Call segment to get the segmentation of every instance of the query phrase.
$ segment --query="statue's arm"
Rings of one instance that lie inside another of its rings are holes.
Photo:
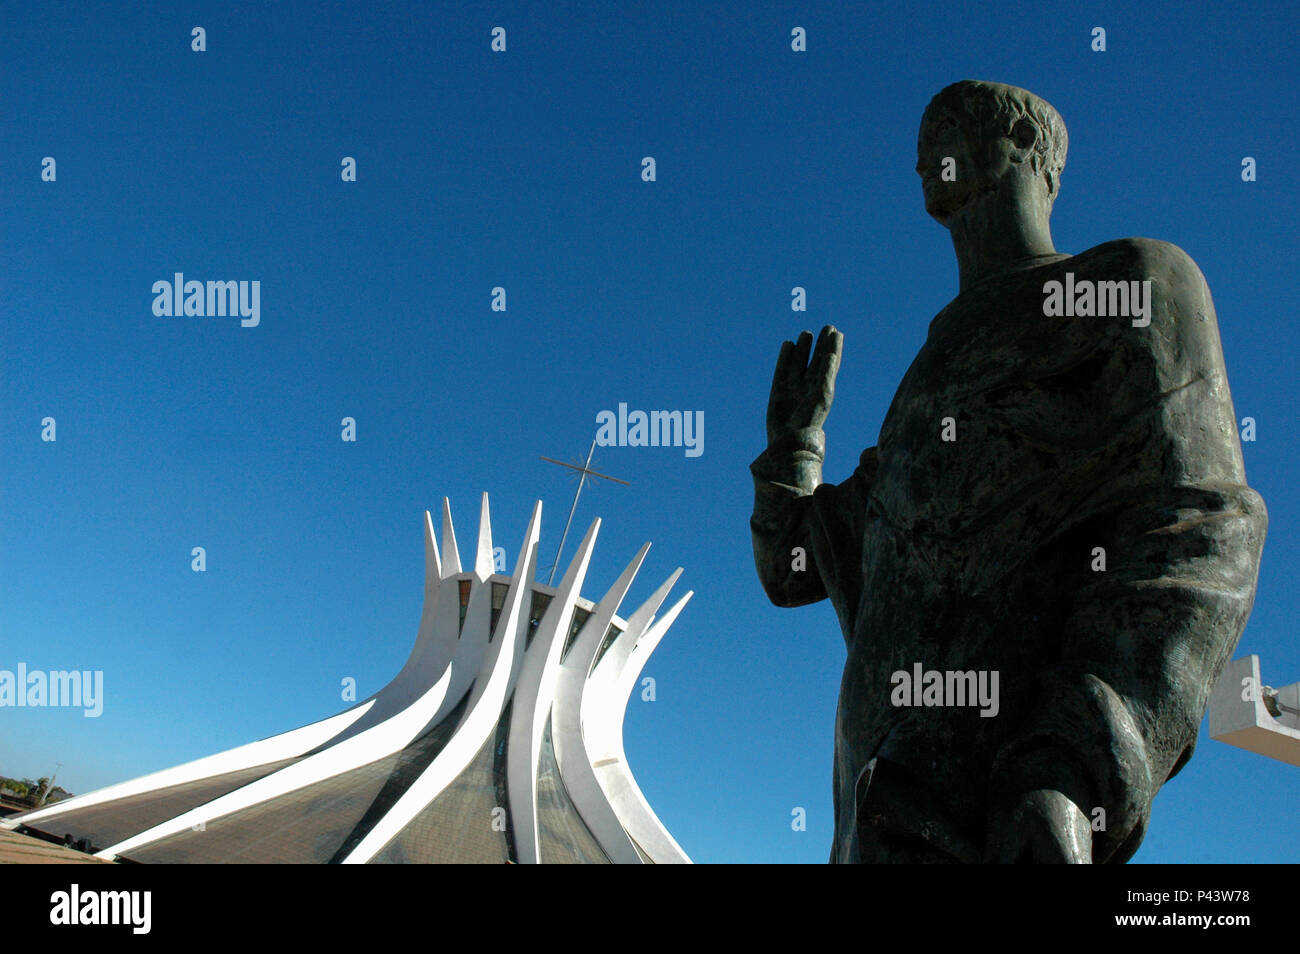
[[[826,441],[822,427],[832,403],[844,337],[832,326],[824,327],[814,347],[810,331],[783,344],[775,368],[766,417],[768,447],[750,467],[756,489],[751,527],[756,568],[765,592],[776,605],[791,607],[831,598],[847,634],[860,584],[862,518],[877,459],[873,448],[863,453],[860,466],[849,480],[837,486],[820,483]]]
[[[766,595],[778,606],[791,607],[816,602],[840,591],[851,600],[858,596],[849,579],[857,579],[862,533],[862,518],[876,464],[875,447],[864,452],[852,477],[838,485],[821,484],[825,438],[820,428],[808,428],[784,434],[750,465],[755,487],[751,528],[755,566]]]
[[[1064,792],[1092,822],[1092,861],[1125,861],[1141,842],[1154,793],[1190,758],[1211,689],[1237,643],[1253,604],[1267,517],[1263,501],[1246,483],[1213,307],[1201,273],[1181,250],[1157,242],[1138,247],[1151,261],[1144,271],[1160,278],[1150,329],[1139,332],[1113,326],[1111,346],[1126,358],[1132,374],[1150,377],[1132,406],[1121,455],[1113,457],[1110,485],[1097,488],[1106,503],[1068,539],[1079,575],[1062,628],[1060,663],[1038,674],[1037,706],[996,759],[991,776],[991,804],[1004,806],[1032,791]],[[1093,570],[1094,546],[1105,550],[1105,571]]]

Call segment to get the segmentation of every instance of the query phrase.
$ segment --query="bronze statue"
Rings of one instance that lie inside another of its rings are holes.
[[[843,340],[833,326],[823,329],[813,350],[810,332],[781,347],[767,415],[768,447],[754,463],[753,547],[759,576],[771,601],[787,608],[830,598],[848,644],[836,723],[834,862],[1125,862],[1141,844],[1156,791],[1190,758],[1211,687],[1236,644],[1252,607],[1267,518],[1264,503],[1247,484],[1213,307],[1204,278],[1190,256],[1171,244],[1137,237],[1108,242],[1075,256],[1055,252],[1048,224],[1068,144],[1064,124],[1050,104],[1023,89],[967,80],[940,91],[923,115],[917,150],[926,210],[951,232],[959,266],[960,292],[930,323],[928,338],[898,387],[877,439],[847,481],[821,483],[824,437]]]

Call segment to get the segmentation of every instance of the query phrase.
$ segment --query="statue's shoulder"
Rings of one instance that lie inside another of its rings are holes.
[[[1156,354],[1164,364],[1183,369],[1172,375],[1186,381],[1192,373],[1223,374],[1218,321],[1210,291],[1201,270],[1187,252],[1172,243],[1145,238],[1126,238],[1097,245],[1071,260],[1076,277],[1101,282],[1129,283],[1131,300],[1139,300],[1152,333],[1133,334],[1127,322],[1105,323],[1098,325],[1116,347],[1130,347]]]
[[[1103,243],[1074,256],[1065,264],[1078,269],[1086,269],[1098,278],[1116,280],[1152,280],[1155,294],[1167,297],[1198,296],[1209,293],[1206,281],[1198,266],[1188,253],[1173,243],[1149,238],[1129,237]]]

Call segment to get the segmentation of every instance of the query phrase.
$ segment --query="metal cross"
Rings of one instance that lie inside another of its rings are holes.
[[[593,439],[585,464],[580,467],[574,464],[567,463],[542,456],[542,460],[578,471],[581,475],[570,512],[557,551],[556,557],[551,569],[547,585],[551,587],[555,573],[559,566],[560,558],[582,489],[588,476],[597,477],[625,485],[631,485],[628,481],[602,474],[590,469],[590,466],[596,443]]]

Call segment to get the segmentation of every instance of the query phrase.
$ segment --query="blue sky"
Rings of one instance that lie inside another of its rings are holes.
[[[841,481],[874,439],[898,382],[958,283],[949,236],[923,212],[914,146],[921,112],[934,92],[964,77],[1014,83],[1044,96],[1065,117],[1071,145],[1052,224],[1058,250],[1074,252],[1132,234],[1173,241],[1198,261],[1214,295],[1237,416],[1257,419],[1257,441],[1243,445],[1248,475],[1271,513],[1255,609],[1236,655],[1258,653],[1273,685],[1300,680],[1294,633],[1300,518],[1292,486],[1296,439],[1297,10],[1293,4],[1000,4],[997,12],[941,1],[905,17],[896,4],[691,4],[81,4],[10,9],[0,41],[0,329],[0,668],[103,669],[107,702],[98,720],[67,709],[0,709],[0,775],[48,774],[79,793],[288,729],[340,711],[339,680],[352,675],[364,697],[397,673],[416,634],[423,576],[422,512],[450,497],[463,551],[472,544],[480,492],[491,493],[494,535],[513,560],[535,499],[544,499],[543,554],[553,554],[575,483],[540,457],[584,456],[602,409],[703,411],[705,449],[598,447],[594,466],[631,482],[584,492],[574,531],[604,519],[585,595],[599,597],[645,539],[655,543],[628,604],[637,605],[679,564],[695,596],[651,660],[657,701],[630,701],[626,749],[642,790],[696,861],[824,861],[830,849],[832,725],[845,649],[830,605],[781,611],[763,597],[749,553],[750,462],[763,448],[767,390],[781,341],[831,322],[846,334],[824,478]],[[1208,740],[1204,726],[1196,758],[1157,798],[1142,861],[1296,861],[1295,768]],[[153,315],[151,285],[179,271],[192,278],[260,280],[261,322]],[[491,27],[507,28],[507,52],[489,51]],[[357,182],[340,181],[341,157],[357,158]],[[191,547],[206,547],[208,571],[191,572]],[[789,308],[794,285],[807,288],[807,314]],[[808,52],[790,51],[792,27],[807,29]],[[1257,159],[1258,182],[1241,182],[1242,157]],[[1107,29],[1107,52],[1090,51],[1092,27]],[[207,29],[207,52],[190,51],[194,25]],[[641,181],[641,157],[656,158],[657,182]],[[357,442],[340,440],[342,417],[357,420]],[[41,182],[43,156],[57,159],[57,181]],[[506,288],[507,311],[490,310],[492,287]],[[57,442],[40,439],[45,416],[57,419]],[[793,807],[807,809],[807,831],[791,830]]]

